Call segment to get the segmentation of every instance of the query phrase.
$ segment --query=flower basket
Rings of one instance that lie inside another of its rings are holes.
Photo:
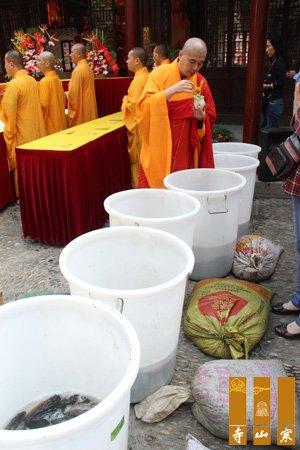
[[[90,43],[91,49],[87,54],[87,60],[94,73],[95,78],[105,78],[111,76],[118,76],[119,68],[114,59],[108,50],[95,34],[94,34],[84,39],[89,43]]]
[[[58,40],[55,36],[49,34],[47,25],[42,25],[35,28],[30,28],[25,31],[21,30],[15,31],[11,41],[13,48],[20,52],[23,57],[24,67],[30,75],[37,79],[41,79],[43,75],[39,70],[37,66],[37,59],[39,54],[46,50],[51,51],[51,47],[53,47]],[[58,60],[55,68],[58,70],[63,70]]]

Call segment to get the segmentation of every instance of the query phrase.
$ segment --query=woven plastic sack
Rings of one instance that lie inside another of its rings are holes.
[[[216,358],[248,358],[249,352],[260,340],[265,332],[269,315],[271,294],[269,289],[246,281],[230,279],[220,279],[216,278],[197,282],[189,298],[187,307],[184,317],[184,329],[187,335],[203,352]]]
[[[273,244],[270,240],[258,235],[247,235],[242,237],[237,241],[233,265],[232,270],[235,276],[239,278],[251,281],[260,281],[269,278],[273,273],[283,249],[280,245]]]
[[[242,361],[220,360],[207,362],[198,368],[192,382],[192,392],[195,402],[192,406],[192,411],[198,422],[214,435],[221,438],[228,439],[228,429],[229,397],[228,393],[229,377],[237,377],[242,376],[247,378],[247,413],[248,439],[253,441],[253,377],[270,377],[270,415],[272,435],[272,443],[276,443],[277,421],[277,383],[278,377],[285,377],[287,375],[280,360],[258,360]],[[299,430],[299,404],[296,399],[296,430]]]

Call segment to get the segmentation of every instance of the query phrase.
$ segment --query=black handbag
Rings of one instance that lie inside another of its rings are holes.
[[[298,134],[295,132],[290,136],[283,142],[279,145],[273,148],[268,155],[265,160],[265,161],[273,175],[275,176],[277,180],[282,180],[286,178],[298,165],[300,161],[300,140]]]

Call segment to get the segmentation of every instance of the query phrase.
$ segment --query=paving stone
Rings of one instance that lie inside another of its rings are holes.
[[[31,293],[68,293],[68,285],[60,273],[58,261],[62,247],[43,245],[22,237],[18,205],[13,205],[0,212],[0,292],[3,291],[4,302],[9,302]],[[287,300],[293,291],[296,263],[294,251],[291,205],[289,199],[281,198],[260,198],[253,209],[253,225],[252,230],[284,246],[284,252],[280,259],[274,275],[262,283],[273,291],[278,300]],[[129,449],[134,450],[162,449],[175,450],[185,450],[185,435],[190,432],[212,450],[227,449],[233,449],[226,441],[215,438],[197,423],[191,412],[190,405],[185,404],[162,422],[157,424],[146,424],[136,419],[132,407],[130,418]],[[280,316],[275,316],[271,312],[266,334],[250,355],[251,359],[280,358],[287,362],[296,362],[300,365],[300,341],[290,341],[280,338],[273,333],[274,325],[281,320]],[[212,359],[204,354],[189,341],[181,330],[178,351],[176,368],[172,384],[186,385],[191,381],[197,367],[201,364]],[[194,283],[188,282],[187,293],[192,290]],[[251,449],[255,447],[250,445],[236,448]],[[287,316],[283,320],[292,321],[294,316]],[[255,446],[257,450],[262,450],[266,447]],[[269,446],[268,449],[276,449],[276,446]]]

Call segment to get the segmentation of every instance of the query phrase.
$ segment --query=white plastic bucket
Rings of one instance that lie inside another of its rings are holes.
[[[223,169],[232,171],[240,174],[245,177],[246,183],[242,191],[240,203],[239,221],[238,232],[238,236],[248,234],[249,230],[253,199],[256,177],[256,170],[260,163],[257,158],[233,154],[218,153],[214,155],[215,167],[218,169]]]
[[[1,306],[0,311],[0,399],[0,450],[72,450],[127,449],[130,395],[130,390],[138,371],[140,356],[139,342],[135,331],[130,323],[119,312],[96,301],[83,298],[60,295],[29,298]],[[99,404],[87,412],[71,420],[52,426],[32,430],[18,431],[3,430],[9,421],[26,406],[54,394],[73,393],[90,395],[100,400]]]
[[[190,246],[192,246],[195,223],[196,216],[200,209],[200,205],[197,199],[181,192],[169,191],[165,189],[132,189],[113,194],[104,200],[104,207],[109,216],[110,226],[122,226],[126,225],[145,226],[169,232],[184,240]]]
[[[261,150],[261,147],[258,146],[253,144],[237,142],[227,142],[223,143],[213,143],[213,150],[214,154],[219,153],[227,153],[240,155],[254,157],[254,158],[258,158],[258,154]]]
[[[242,189],[246,182],[243,176],[233,172],[217,169],[191,169],[182,171],[175,172],[165,177],[164,182],[165,186],[169,189],[182,191],[192,195],[200,201],[201,205],[197,218],[194,235],[193,249],[195,257],[195,264],[191,279],[196,280],[217,277],[222,277],[226,275],[230,272],[233,260],[238,228],[239,205]]]
[[[122,312],[130,321],[137,332],[141,347],[141,363],[137,379],[132,389],[131,400],[134,404],[162,386],[169,383],[173,375],[187,278],[193,269],[194,259],[193,252],[187,244],[175,236],[162,231],[145,227],[124,226],[96,230],[81,236],[69,243],[62,251],[59,262],[62,273],[69,283],[71,293],[85,296],[100,300],[118,308],[122,307]]]

